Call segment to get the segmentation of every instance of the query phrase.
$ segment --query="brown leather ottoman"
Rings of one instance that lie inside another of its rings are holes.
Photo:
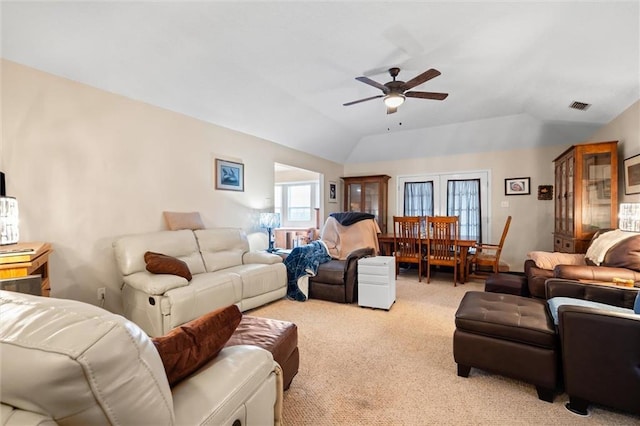
[[[298,337],[296,324],[290,322],[258,317],[243,315],[242,320],[230,339],[225,346],[244,345],[252,345],[260,347],[269,351],[273,354],[274,360],[279,364],[283,371],[283,378],[284,390],[288,389],[293,378],[297,374],[299,365]]]
[[[470,291],[462,299],[455,316],[456,329],[454,333],[453,344],[454,358],[458,366],[458,375],[467,378],[472,367],[496,373],[535,384],[540,400],[553,402],[558,383],[559,371],[558,339],[553,321],[548,313],[546,301],[528,298],[515,295]]]
[[[529,296],[529,291],[527,283],[527,279],[524,274],[508,273],[498,273],[487,276],[485,283],[485,291],[488,292],[511,294],[522,296]]]

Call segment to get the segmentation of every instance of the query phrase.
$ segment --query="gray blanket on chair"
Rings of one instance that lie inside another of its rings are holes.
[[[298,279],[306,275],[315,276],[320,264],[330,261],[331,257],[328,252],[326,247],[321,241],[312,241],[310,244],[293,248],[291,252],[284,261],[287,271],[288,280],[287,291],[287,297],[293,300],[301,301],[305,301],[307,298],[298,286]]]

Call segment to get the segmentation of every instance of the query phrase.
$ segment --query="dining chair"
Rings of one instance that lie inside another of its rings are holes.
[[[422,275],[422,267],[423,259],[422,252],[421,227],[421,221],[419,216],[393,216],[394,226],[394,254],[396,262],[396,278],[399,272],[399,267],[400,263],[417,264],[419,281],[421,281]]]
[[[453,267],[454,273],[454,286],[457,286],[458,268],[461,262],[458,243],[459,235],[459,225],[457,216],[438,216],[434,217],[427,217],[427,238],[428,236],[426,263],[427,275],[427,283],[430,282],[431,266],[448,266]]]
[[[510,225],[512,217],[508,215],[499,244],[481,244],[479,243],[474,245],[475,253],[469,256],[467,262],[467,275],[471,278],[486,279],[490,274],[499,272],[499,263],[502,250]]]

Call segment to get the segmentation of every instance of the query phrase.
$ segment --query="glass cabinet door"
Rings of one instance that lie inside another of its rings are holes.
[[[365,182],[364,201],[364,212],[367,213],[372,214],[378,217],[380,212],[378,211],[379,205],[380,187],[379,183],[375,182]]]
[[[567,233],[575,237],[574,232],[574,197],[575,162],[575,158],[573,155],[569,155],[566,162],[567,163],[566,192],[566,227],[565,229]]]
[[[361,211],[362,191],[362,185],[359,183],[352,183],[347,185],[348,197],[348,211],[357,212]]]
[[[363,176],[343,177],[344,187],[344,210],[351,212],[361,212],[373,214],[382,232],[385,233],[387,226],[387,212],[388,182],[391,177],[387,175],[370,175],[368,176]]]
[[[567,183],[566,176],[566,160],[560,162],[558,173],[557,180],[558,178],[557,187],[557,198],[558,202],[557,211],[561,213],[558,214],[558,227],[556,228],[558,232],[566,232],[566,187]]]
[[[611,154],[608,152],[601,153],[585,154],[583,157],[582,172],[582,201],[581,205],[582,225],[581,231],[583,234],[592,233],[600,229],[609,228],[612,222],[611,213]]]

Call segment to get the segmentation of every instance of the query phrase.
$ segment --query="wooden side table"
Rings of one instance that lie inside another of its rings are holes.
[[[25,277],[31,275],[40,275],[42,279],[41,290],[42,296],[49,296],[51,288],[50,283],[48,265],[48,260],[49,256],[53,251],[49,243],[41,242],[31,242],[29,243],[19,243],[6,246],[0,246],[0,280],[5,279]]]

